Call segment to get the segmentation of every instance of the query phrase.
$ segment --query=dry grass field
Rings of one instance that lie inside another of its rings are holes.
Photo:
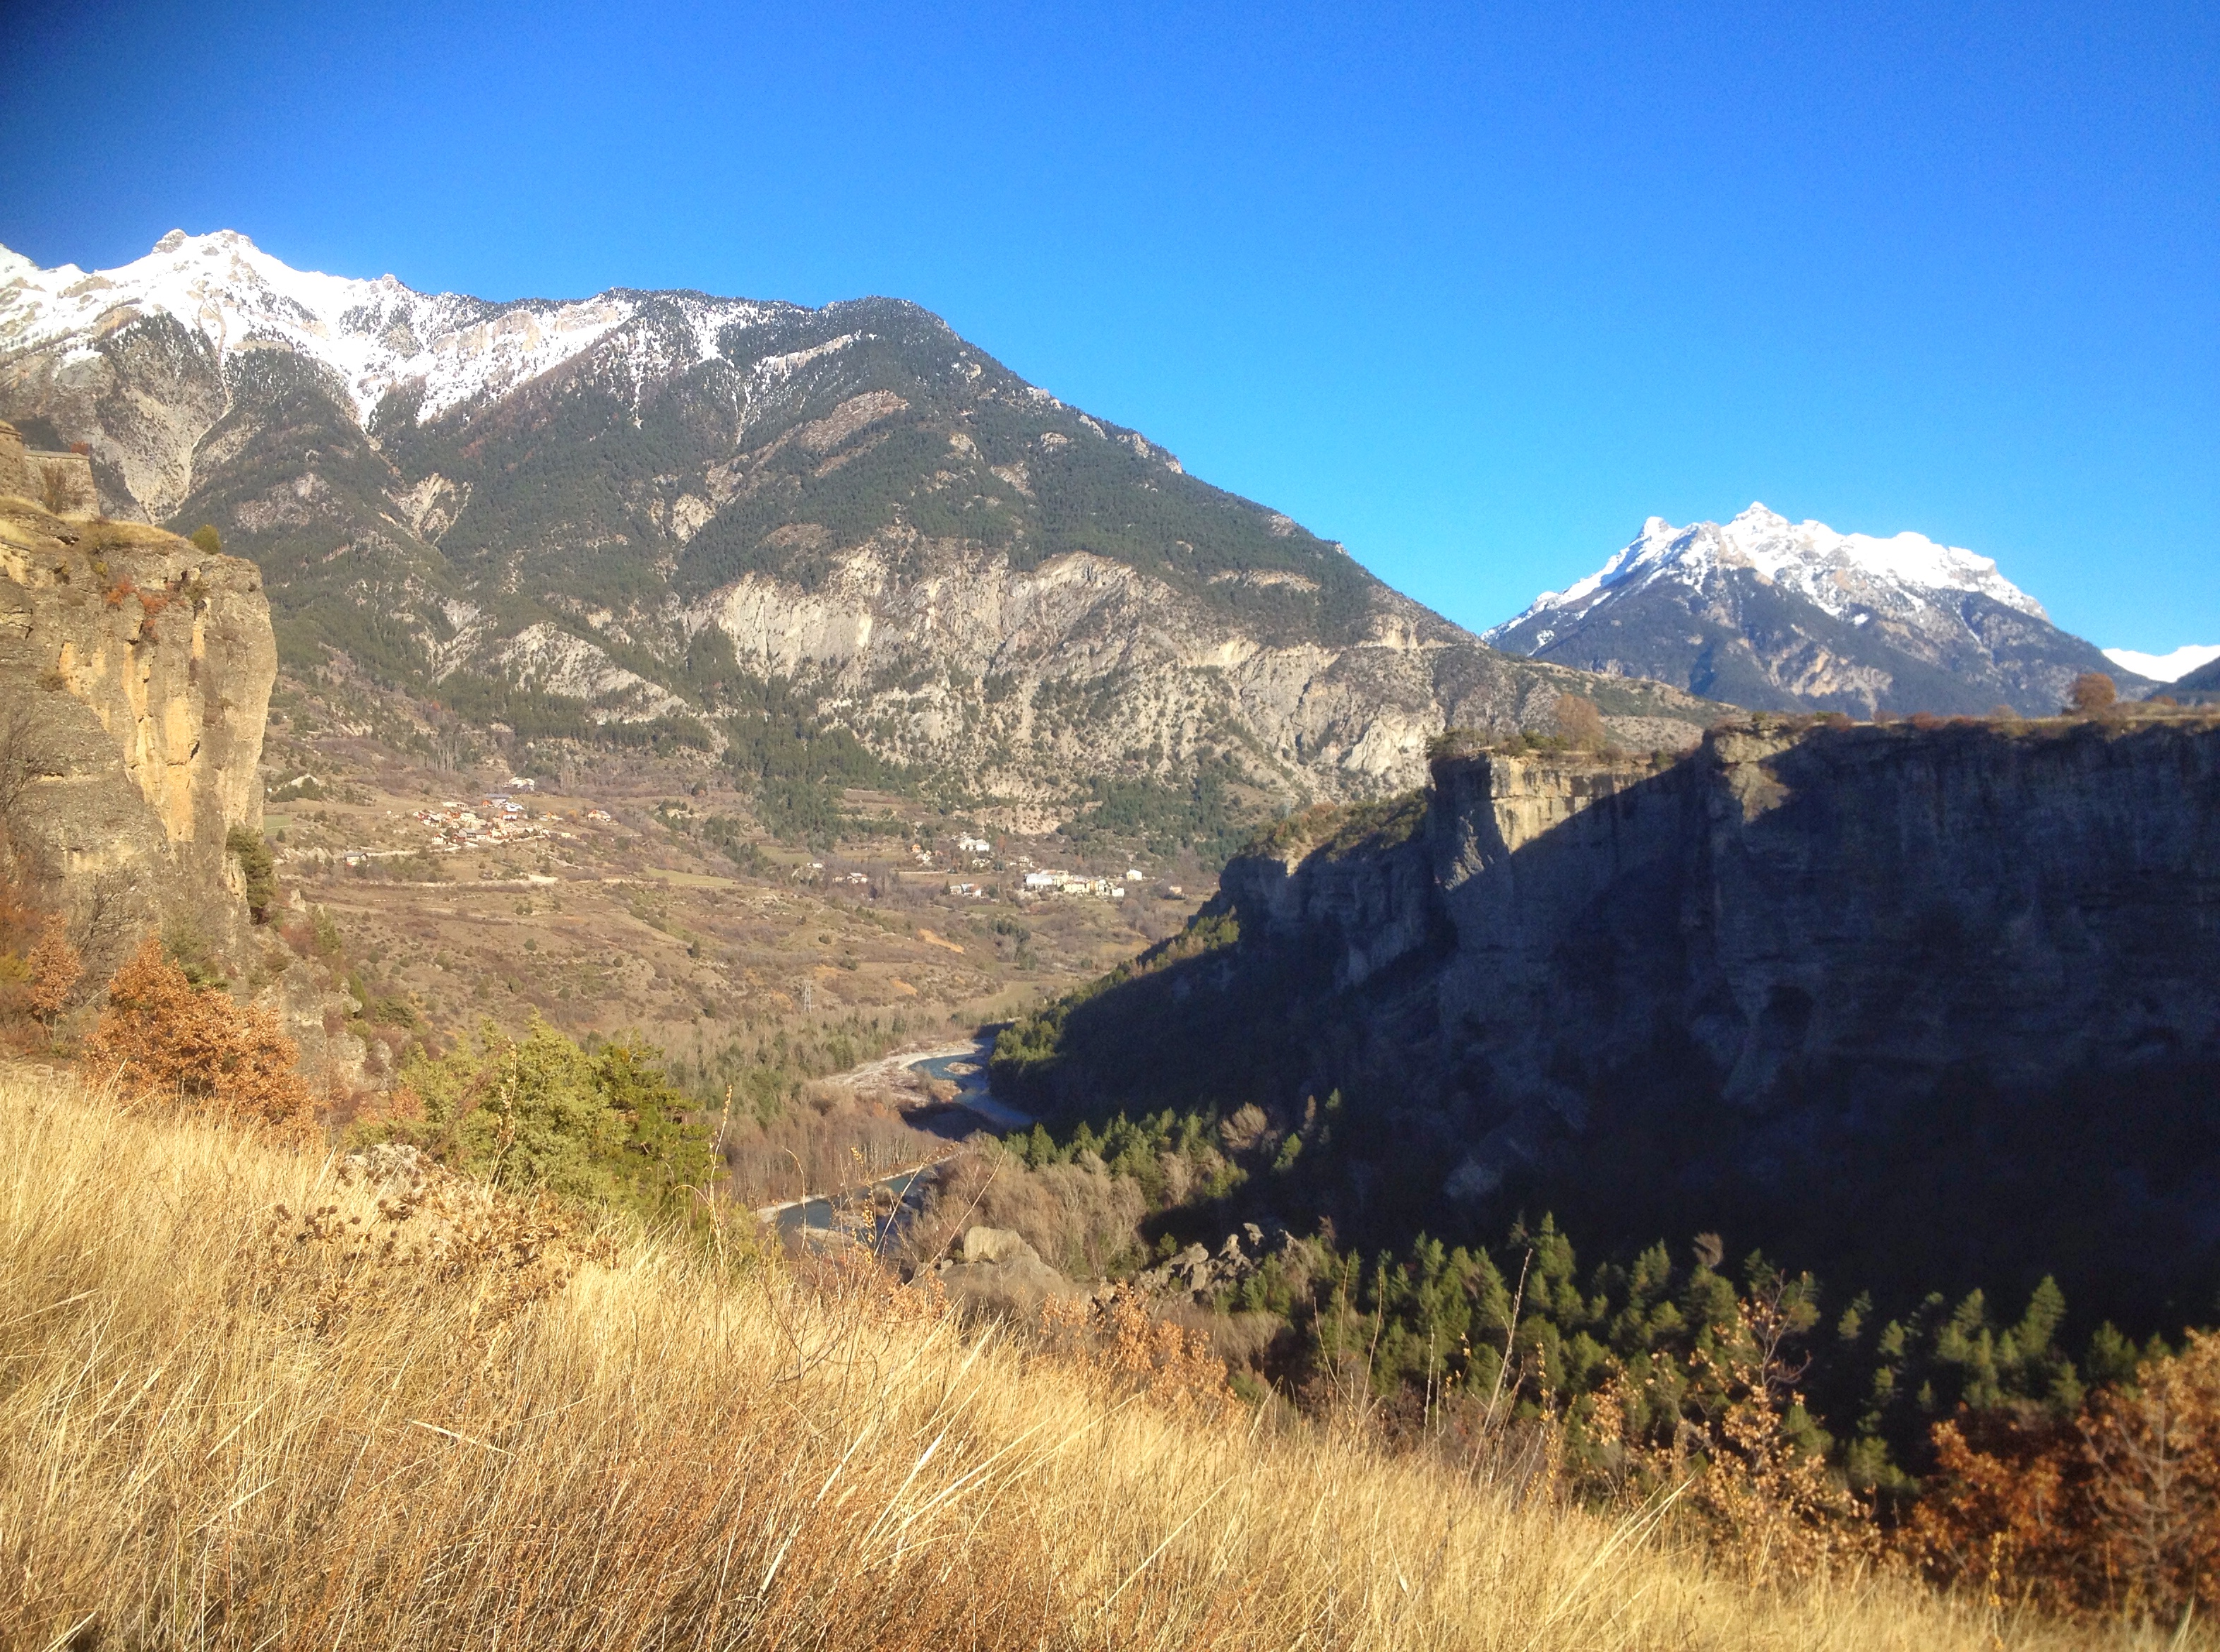
[[[780,1265],[736,1228],[706,1251],[618,1228],[593,1231],[459,1181],[370,1181],[326,1154],[142,1110],[19,1068],[0,1083],[0,1640],[12,1648],[1172,1648],[1809,1649],[1916,1652],[2169,1644],[2167,1636],[2073,1634],[1869,1575],[1753,1592],[1679,1544],[1658,1512],[1600,1520],[1552,1495],[1550,1476],[1381,1452],[1359,1431],[1291,1422],[1216,1401],[1206,1382],[1142,1387],[1131,1361],[1064,1356],[959,1319],[870,1266]]]

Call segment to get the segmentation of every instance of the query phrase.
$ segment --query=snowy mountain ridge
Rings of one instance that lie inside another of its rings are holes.
[[[93,362],[97,337],[150,311],[166,314],[208,342],[219,363],[259,345],[285,346],[328,370],[364,421],[388,392],[421,383],[422,419],[516,387],[581,354],[641,316],[645,296],[615,290],[577,301],[521,300],[502,304],[457,294],[419,294],[390,274],[368,281],[296,270],[230,229],[195,237],[174,229],[142,258],[116,268],[88,273],[72,264],[49,270],[0,246],[0,356],[68,341],[60,367]],[[645,330],[633,341],[636,382],[645,382],[717,355],[717,334],[728,325],[755,323],[788,307],[695,294],[654,295],[683,310],[682,325]]]
[[[2049,619],[2041,603],[2000,575],[1992,559],[1907,532],[1886,539],[1859,533],[1842,533],[1816,521],[1793,522],[1756,502],[1726,524],[1706,521],[1678,528],[1653,515],[1640,533],[1596,572],[1561,591],[1542,593],[1525,612],[1482,633],[1490,643],[1549,613],[1575,617],[1605,596],[1631,592],[1660,581],[1673,581],[1701,590],[1722,569],[1749,568],[1765,582],[1787,588],[1836,618],[1863,623],[1859,612],[1907,618],[1930,604],[1932,592],[1974,592],[2038,619]],[[1548,627],[1534,632],[1535,646],[1546,646],[1556,632]]]
[[[1544,592],[1524,612],[1482,633],[1495,648],[1588,670],[1663,682],[1705,696],[1760,708],[1981,714],[2001,704],[2032,715],[2054,711],[2077,674],[2092,670],[2123,673],[2123,664],[2055,627],[2040,602],[2000,574],[1993,559],[1909,532],[1886,537],[1840,533],[1815,520],[1795,523],[1757,502],[1730,521],[1675,527],[1656,516],[1598,571],[1560,591]],[[2148,690],[2150,681],[2129,670],[2120,684],[2130,694]]]
[[[938,776],[1025,808],[1080,807],[1105,777],[1140,787],[1191,839],[1274,801],[1395,793],[1424,780],[1429,742],[1445,729],[1538,726],[1568,692],[1593,700],[1628,745],[1679,750],[1717,711],[1681,693],[1506,658],[1378,581],[1345,553],[1278,512],[1189,477],[1162,447],[1032,386],[916,304],[872,296],[816,307],[620,287],[577,302],[484,300],[294,270],[234,233],[168,235],[143,259],[90,274],[0,252],[0,415],[38,447],[84,446],[103,509],[113,518],[209,527],[262,570],[289,670],[348,672],[440,704],[493,739],[568,752],[613,739],[785,764],[766,718],[802,741],[851,736],[851,770]],[[811,808],[838,805],[813,770]]]

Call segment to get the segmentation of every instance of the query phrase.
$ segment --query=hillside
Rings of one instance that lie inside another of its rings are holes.
[[[1744,1585],[1661,1530],[1656,1510],[1610,1521],[1568,1506],[1509,1442],[1389,1456],[1356,1423],[1329,1428],[1238,1415],[1161,1350],[1091,1356],[965,1329],[925,1291],[892,1289],[866,1267],[784,1268],[750,1253],[737,1233],[712,1252],[513,1200],[458,1178],[345,1159],[138,1109],[11,1069],[0,1084],[0,1267],[12,1308],[0,1333],[0,1523],[25,1557],[0,1586],[0,1639],[27,1646],[502,1645],[1164,1648],[1791,1649],[1824,1643],[1868,1652],[2142,1644],[2124,1630],[2052,1627],[2024,1611],[1952,1605],[1891,1577]]]
[[[1583,670],[1657,680],[1743,707],[1767,709],[1983,715],[2001,704],[2024,715],[2045,716],[2062,705],[2073,678],[2086,671],[2105,671],[2131,696],[2154,686],[2051,624],[2041,604],[1999,573],[1992,560],[1908,533],[1886,539],[1838,533],[1818,522],[1793,523],[1755,503],[1731,521],[1675,527],[1656,517],[1599,571],[1561,591],[1544,593],[1524,613],[1485,633],[1492,646]]]
[[[86,443],[109,514],[217,529],[264,570],[290,671],[355,671],[427,696],[524,747],[625,732],[719,753],[765,782],[926,782],[982,804],[1045,807],[1050,822],[1106,805],[1180,822],[1190,838],[1225,799],[1250,814],[1312,797],[1363,796],[1415,783],[1427,741],[1447,727],[1547,727],[1561,694],[1592,695],[1627,744],[1676,748],[1693,739],[1708,709],[1683,693],[1507,658],[1392,590],[1288,518],[1194,479],[1163,448],[1031,387],[917,306],[876,298],[809,309],[687,293],[614,290],[580,302],[485,302],[293,271],[228,233],[168,238],[136,264],[90,275],[0,254],[0,408],[36,444]]]
[[[2188,673],[2157,691],[2171,697],[2184,704],[2205,704],[2220,703],[2220,661],[2215,661]]]

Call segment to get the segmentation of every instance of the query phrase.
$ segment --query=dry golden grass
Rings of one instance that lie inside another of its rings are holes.
[[[586,1244],[533,1213],[458,1183],[414,1199],[234,1129],[126,1112],[60,1082],[17,1074],[0,1078],[0,1628],[12,1647],[1188,1647],[1965,1649],[2089,1644],[1874,1579],[1759,1596],[1712,1574],[1642,1520],[1616,1524],[1324,1431],[1210,1424],[951,1321],[932,1300],[841,1269],[808,1288],[780,1268],[727,1266],[643,1238]]]

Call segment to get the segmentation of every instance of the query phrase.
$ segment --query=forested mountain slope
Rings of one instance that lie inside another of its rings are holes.
[[[87,443],[109,513],[221,530],[225,545],[262,565],[291,669],[346,663],[530,739],[627,726],[714,748],[860,741],[858,761],[929,773],[973,795],[1072,808],[1117,785],[1189,801],[1211,788],[1266,803],[1388,792],[1419,781],[1427,741],[1447,727],[1548,727],[1561,694],[1593,695],[1630,745],[1685,745],[1707,709],[1682,693],[1508,658],[1388,588],[1344,552],[1276,513],[1190,477],[1163,449],[1032,388],[913,304],[877,298],[810,309],[678,292],[610,291],[583,302],[488,302],[296,271],[231,234],[167,236],[147,258],[113,271],[45,271],[0,252],[0,408],[35,443]]]

